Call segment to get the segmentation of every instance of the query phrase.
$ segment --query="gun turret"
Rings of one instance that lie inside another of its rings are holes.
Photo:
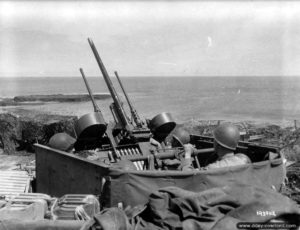
[[[116,124],[115,125],[112,130],[112,133],[118,144],[127,144],[139,142],[149,141],[151,132],[148,128],[141,126],[141,122],[137,122],[134,124],[128,117],[123,107],[123,104],[120,99],[114,87],[105,67],[92,40],[89,37],[88,41],[91,48],[101,71],[110,93],[113,99],[113,102],[110,106],[110,108]]]

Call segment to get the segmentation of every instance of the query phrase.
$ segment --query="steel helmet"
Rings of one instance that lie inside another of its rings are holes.
[[[72,150],[74,145],[76,141],[77,140],[66,133],[62,132],[64,133],[57,133],[50,138],[48,145],[52,148],[58,149],[64,151],[70,151]]]
[[[213,135],[214,137],[216,142],[223,147],[232,150],[236,150],[240,136],[239,132],[236,126],[233,125],[228,123],[224,123],[220,125],[213,131]]]
[[[172,134],[172,147],[183,147],[184,144],[188,144],[190,141],[190,134],[187,130],[182,127],[176,127],[173,133]]]

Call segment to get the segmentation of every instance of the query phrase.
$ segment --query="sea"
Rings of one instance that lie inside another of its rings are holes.
[[[124,86],[133,105],[142,119],[145,118],[150,119],[163,112],[170,112],[176,121],[181,123],[191,120],[250,120],[273,121],[300,120],[300,77],[252,77],[240,76],[238,77],[122,77],[121,79]],[[75,94],[83,94],[88,92],[81,77],[15,77],[13,78],[0,78],[0,100],[4,98],[12,98],[15,96],[28,95]],[[22,105],[17,108],[34,110],[56,114],[81,116],[94,110],[91,101],[83,102],[63,103],[55,102],[33,105]],[[102,93],[107,94],[109,91],[102,77],[89,77],[88,80],[93,93]],[[111,98],[96,101],[107,121],[113,119],[109,106],[112,102]],[[126,111],[130,115],[129,109],[124,96],[116,78],[112,78],[112,82],[122,101]],[[11,106],[1,107],[2,112],[16,108]]]

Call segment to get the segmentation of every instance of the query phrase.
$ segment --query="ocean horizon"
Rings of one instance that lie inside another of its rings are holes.
[[[289,120],[296,120],[300,118],[300,77],[225,77],[221,77],[121,77],[122,82],[133,104],[141,117],[147,118],[151,118],[162,112],[170,112],[177,121],[182,122],[193,119],[208,120],[222,119],[241,120],[268,120],[272,121]],[[32,95],[69,94],[80,94],[87,93],[84,83],[81,77],[16,77],[10,78],[0,78],[0,98],[11,98],[15,96]],[[94,110],[90,102],[74,103],[47,103],[43,105],[34,106],[34,105],[22,106],[19,108],[33,109],[51,113],[67,115],[73,115],[80,116]],[[93,93],[108,93],[107,87],[102,77],[95,77],[87,77]],[[98,100],[97,103],[107,121],[112,119],[109,106],[113,99],[105,99],[103,100]],[[112,81],[125,106],[127,104],[116,78],[112,78]],[[11,109],[3,107],[2,110]]]

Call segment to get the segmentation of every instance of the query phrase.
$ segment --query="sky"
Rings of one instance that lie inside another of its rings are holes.
[[[92,38],[108,71],[112,75],[113,71],[117,70],[121,76],[300,76],[300,2],[294,1],[185,1],[43,1],[0,1],[0,77],[14,77],[25,76],[43,77],[76,76],[80,77],[79,68],[83,68],[87,76],[96,76],[100,73],[92,52],[87,41],[88,37]]]

